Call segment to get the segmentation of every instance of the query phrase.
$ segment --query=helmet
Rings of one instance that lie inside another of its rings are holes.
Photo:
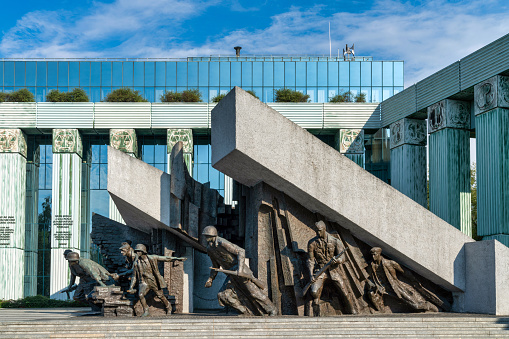
[[[80,254],[75,252],[71,252],[67,254],[66,259],[66,260],[71,261],[78,261],[80,257],[79,255]]]
[[[145,245],[141,244],[137,244],[134,250],[136,252],[140,251],[144,253],[145,254],[147,254],[147,250]]]
[[[213,226],[207,226],[203,229],[202,234],[202,235],[207,236],[213,237],[217,237],[218,235],[217,229]]]
[[[321,220],[317,222],[316,221],[315,225],[317,228],[318,229],[326,229],[326,227],[325,223]]]
[[[120,250],[125,249],[130,249],[131,247],[129,243],[127,242],[123,242],[121,247],[119,248]]]

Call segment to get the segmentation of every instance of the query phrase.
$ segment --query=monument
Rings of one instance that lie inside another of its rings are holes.
[[[101,249],[112,272],[118,272],[118,282],[130,274],[130,286],[112,288],[110,295],[121,295],[111,300],[126,300],[138,282],[137,301],[131,304],[135,315],[148,315],[154,313],[144,300],[146,292],[151,291],[160,311],[172,314],[166,296],[174,301],[176,311],[181,313],[195,291],[211,288],[219,271],[225,274],[215,291],[219,304],[245,315],[290,315],[315,316],[404,312],[434,312],[445,311],[501,314],[509,312],[509,295],[503,291],[503,282],[508,280],[508,249],[494,240],[476,242],[401,193],[386,184],[249,94],[236,87],[212,110],[212,166],[235,179],[234,194],[235,208],[226,206],[217,192],[191,178],[185,161],[182,142],[176,142],[171,155],[171,174],[167,174],[119,151],[109,149],[108,189],[126,225],[95,215],[92,237]],[[209,279],[202,285],[194,285],[195,275],[203,275],[203,262],[210,260]],[[121,230],[122,238],[107,240],[101,235],[111,229]],[[124,238],[139,243],[134,250]],[[148,248],[141,243],[148,245],[157,256],[147,256]],[[182,267],[184,257],[195,266]],[[229,220],[236,220],[236,227],[227,227]],[[156,265],[159,260],[165,261],[164,270]],[[479,289],[486,298],[479,303]],[[141,304],[141,310],[136,310],[135,303]],[[167,284],[168,294],[162,293]],[[197,253],[206,253],[210,259]]]

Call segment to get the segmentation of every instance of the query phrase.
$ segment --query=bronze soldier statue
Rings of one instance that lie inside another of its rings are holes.
[[[149,316],[149,308],[146,302],[145,295],[151,290],[153,290],[158,298],[163,302],[167,314],[171,314],[171,306],[169,302],[163,294],[163,288],[167,288],[167,284],[159,272],[158,265],[158,261],[168,262],[177,260],[184,261],[188,258],[184,258],[168,256],[148,255],[147,252],[146,246],[142,244],[137,244],[134,250],[136,257],[133,263],[133,274],[132,274],[130,287],[127,293],[136,293],[134,289],[135,284],[138,283],[138,289],[137,293],[144,311],[143,316]]]
[[[122,242],[122,246],[119,249],[122,255],[124,256],[125,260],[125,265],[122,272],[118,274],[120,276],[118,277],[127,276],[131,276],[133,271],[133,265],[136,258],[136,255],[134,250],[131,246],[131,242],[129,241],[125,241],[127,242]]]
[[[370,299],[376,308],[381,312],[385,312],[385,308],[384,297],[394,298],[406,304],[415,310],[425,311],[438,312],[438,308],[432,303],[426,300],[422,293],[432,301],[447,310],[447,302],[440,299],[434,294],[418,284],[421,294],[413,287],[409,284],[399,280],[397,274],[402,274],[406,273],[397,262],[381,257],[382,249],[378,247],[373,247],[370,252],[374,258],[371,264],[371,280],[369,290],[369,295]]]
[[[323,288],[326,281],[330,280],[333,284],[339,293],[346,312],[350,314],[356,314],[366,312],[368,304],[360,297],[356,297],[352,289],[348,278],[342,265],[345,261],[343,254],[345,249],[343,242],[326,232],[326,226],[323,221],[319,221],[315,223],[317,235],[308,242],[308,252],[309,258],[307,264],[310,276],[312,277],[310,283],[310,292],[313,299],[312,306],[314,316],[320,316],[320,308],[319,303]]]
[[[103,267],[97,263],[89,259],[84,258],[80,258],[79,254],[71,251],[67,254],[66,259],[68,262],[71,273],[71,277],[69,285],[70,286],[61,292],[70,292],[76,290],[72,299],[90,303],[90,304],[94,305],[89,297],[95,286],[106,286],[106,284],[113,284],[111,278],[116,279],[119,277],[115,274],[111,274]],[[79,285],[74,285],[77,276],[80,278]]]
[[[218,236],[217,229],[213,226],[206,226],[201,234],[205,237],[207,244],[207,253],[212,261],[212,265],[210,275],[205,285],[207,288],[212,286],[212,283],[219,271],[226,273],[229,277],[229,282],[227,281],[218,295],[218,299],[221,306],[229,306],[235,309],[242,314],[252,314],[265,313],[271,316],[277,315],[277,309],[268,297],[266,288],[264,288],[264,284],[255,277],[250,269],[245,263],[245,250],[238,246]],[[240,300],[245,300],[252,305],[251,309]]]

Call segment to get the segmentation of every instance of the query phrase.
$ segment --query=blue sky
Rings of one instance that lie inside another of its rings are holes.
[[[355,43],[356,54],[372,56],[377,60],[405,60],[405,87],[414,83],[509,32],[508,7],[505,1],[486,0],[454,1],[403,1],[393,0],[359,1],[325,1],[277,0],[267,1],[225,0],[111,0],[107,1],[73,0],[4,2],[0,17],[0,57],[176,57],[222,55],[234,54],[233,46],[243,46],[242,54],[329,54],[328,24],[331,23],[332,49],[334,54],[346,44]]]

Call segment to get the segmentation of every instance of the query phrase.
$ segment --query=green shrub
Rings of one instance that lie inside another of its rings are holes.
[[[35,102],[35,100],[34,96],[29,90],[25,89],[21,89],[19,90],[14,92],[8,93],[0,93],[0,102]]]
[[[247,92],[256,98],[259,99],[259,98],[253,90],[249,90],[245,91]]]
[[[354,100],[359,103],[360,102],[365,103],[366,101],[366,94],[364,93],[359,93],[359,94],[355,96]]]
[[[139,92],[139,91],[124,87],[125,88],[121,88],[114,90],[108,94],[104,100],[106,102],[147,102],[147,100],[143,98]]]
[[[352,102],[353,102],[353,94],[349,91],[346,92],[337,94],[337,95],[331,98],[330,98],[329,102],[333,103]]]
[[[308,102],[309,100],[309,95],[301,93],[301,92],[290,89],[284,88],[280,88],[282,89],[275,90],[275,102]]]
[[[46,99],[47,102],[88,102],[89,98],[84,90],[80,88],[74,88],[71,92],[61,92],[58,90],[52,90],[47,94]]]
[[[161,102],[181,102],[182,100],[182,98],[181,93],[172,91],[165,91],[160,97]]]
[[[202,102],[201,95],[201,94],[198,89],[190,89],[180,92],[167,91],[159,97],[162,102]]]
[[[89,305],[78,301],[70,301],[50,299],[51,298],[41,295],[32,296],[21,299],[16,300],[0,301],[0,308],[49,308],[72,307],[89,307]]]
[[[225,94],[218,94],[217,96],[213,97],[211,101],[217,103],[221,100],[227,95]]]

